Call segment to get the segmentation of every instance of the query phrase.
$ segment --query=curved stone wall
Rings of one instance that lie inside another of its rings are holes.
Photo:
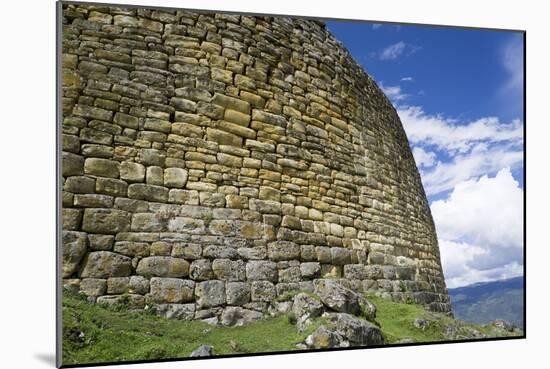
[[[226,306],[240,306],[248,310],[267,311],[272,303],[297,290],[312,290],[315,278],[341,278],[342,283],[358,291],[375,291],[399,301],[411,300],[438,311],[450,312],[433,221],[407,138],[395,110],[379,88],[321,22],[287,17],[265,17],[76,5],[65,5],[63,16],[62,72],[63,274],[65,287],[84,292],[93,301],[111,303],[123,300],[136,308],[154,305],[161,314],[182,319],[217,319]]]

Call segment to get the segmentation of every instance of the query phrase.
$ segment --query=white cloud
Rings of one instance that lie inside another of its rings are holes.
[[[507,167],[493,177],[484,176],[478,179],[465,181],[457,184],[447,199],[432,202],[431,209],[439,239],[442,262],[448,287],[454,287],[475,282],[506,278],[521,275],[523,262],[523,192]]]
[[[486,174],[493,174],[505,167],[517,168],[523,164],[523,126],[521,122],[516,120],[510,123],[503,123],[494,117],[488,117],[460,124],[455,120],[438,115],[427,115],[420,107],[400,106],[397,110],[411,144],[416,148],[421,148],[426,152],[435,152],[437,165],[429,167],[432,169],[422,171],[422,179],[427,195],[433,195],[453,189],[458,183]],[[417,162],[419,167],[429,168]]]
[[[436,154],[433,152],[428,152],[423,149],[424,148],[418,147],[414,147],[413,150],[413,155],[416,163],[418,167],[424,167],[426,168],[431,167],[435,164],[436,160]]]
[[[387,47],[380,52],[379,57],[382,60],[391,60],[396,59],[400,56],[402,55],[406,48],[407,44],[402,41],[400,41]]]
[[[382,27],[382,24],[376,23],[372,25],[372,29],[375,30],[376,30]]]
[[[495,173],[504,167],[519,168],[523,163],[523,152],[521,148],[511,149],[507,147],[495,146],[490,147],[482,143],[473,148],[469,153],[461,154],[454,156],[451,161],[446,162],[438,161],[437,165],[430,170],[422,172],[422,181],[427,194],[433,195],[453,189],[458,184],[463,181],[489,173]]]
[[[420,107],[414,106],[407,106],[405,107],[398,107],[397,111],[407,133],[409,139],[414,143],[422,143],[425,145],[434,145],[439,149],[454,152],[467,152],[480,142],[488,142],[492,143],[510,141],[520,144],[523,139],[523,125],[518,119],[510,123],[501,123],[497,117],[487,117],[463,124],[459,124],[456,120],[439,115],[428,115]]]
[[[396,103],[405,99],[410,95],[404,93],[403,92],[400,86],[385,86],[381,81],[379,84],[380,88],[384,93],[392,102]]]
[[[403,77],[402,76],[401,81],[406,81],[410,82],[414,81],[413,77],[407,76],[408,77]]]
[[[523,58],[524,47],[523,42],[523,35],[517,34],[512,37],[504,46],[502,52],[502,62],[503,66],[507,72],[509,78],[504,87],[505,90],[511,90],[515,92],[523,92],[524,76],[523,71],[524,67]]]

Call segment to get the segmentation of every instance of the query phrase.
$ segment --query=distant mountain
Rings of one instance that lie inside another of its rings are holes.
[[[524,293],[523,287],[524,281],[523,277],[519,277],[510,279],[483,283],[478,283],[448,290],[450,296],[455,318],[458,319],[481,324],[487,323],[496,319],[503,319],[511,322],[520,328],[524,329],[524,323],[523,319],[524,313],[523,299]]]

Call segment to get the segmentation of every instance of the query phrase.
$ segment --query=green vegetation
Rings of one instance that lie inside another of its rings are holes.
[[[194,349],[204,344],[213,346],[215,354],[230,354],[297,350],[296,344],[301,342],[321,324],[327,324],[323,319],[318,319],[305,331],[300,333],[293,324],[295,319],[291,314],[265,319],[240,327],[213,326],[203,322],[170,320],[158,317],[147,311],[132,312],[122,303],[112,306],[103,306],[88,303],[82,297],[65,292],[63,302],[63,356],[65,365],[105,362],[187,357]],[[481,326],[460,321],[438,314],[428,313],[417,305],[396,303],[374,296],[367,296],[377,307],[377,322],[381,327],[386,343],[390,344],[406,339],[416,342],[430,342],[444,340],[449,340],[448,333],[449,327],[455,331],[455,338],[475,337],[475,334],[482,333],[490,337],[517,334],[508,332],[496,331],[493,326]],[[429,325],[424,329],[416,328],[413,323],[417,317],[429,321]]]
[[[377,316],[376,320],[382,329],[383,334],[386,343],[391,344],[407,338],[411,339],[415,342],[432,342],[453,339],[483,338],[480,336],[476,338],[476,331],[481,334],[485,334],[488,337],[521,335],[517,333],[497,331],[494,327],[490,325],[484,326],[457,320],[441,314],[436,314],[428,312],[418,305],[397,303],[375,296],[368,295],[368,299],[377,306]],[[428,321],[428,326],[423,329],[415,327],[414,322],[417,318]],[[448,336],[448,330],[454,330],[453,338]]]
[[[129,312],[121,305],[110,307],[91,304],[76,296],[65,293],[63,301],[63,356],[65,365],[112,361],[123,361],[186,357],[200,345],[205,344],[213,346],[216,354],[228,354],[296,350],[295,344],[303,341],[320,323],[312,325],[304,332],[299,333],[286,316],[265,319],[246,326],[234,327],[213,326],[203,322],[170,320],[158,317],[146,312]]]

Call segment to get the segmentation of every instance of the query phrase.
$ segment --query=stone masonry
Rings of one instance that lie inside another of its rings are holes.
[[[243,16],[228,14],[65,4],[63,9],[62,60],[62,164],[63,280],[66,287],[86,294],[91,301],[113,303],[123,299],[133,308],[154,307],[163,315],[180,319],[217,319],[228,309],[245,309],[256,314],[268,311],[271,303],[295,291],[313,291],[315,279],[334,278],[357,292],[376,292],[398,301],[414,301],[436,311],[450,312],[433,220],[408,141],[395,109],[373,81],[320,21],[286,17]]]

